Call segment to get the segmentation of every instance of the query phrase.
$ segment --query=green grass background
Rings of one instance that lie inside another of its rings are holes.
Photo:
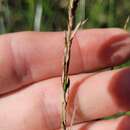
[[[34,30],[35,19],[37,14],[38,14],[37,9],[37,8],[41,8],[42,12],[42,14],[40,24],[40,30],[43,31],[56,31],[65,30],[66,28],[66,20],[67,16],[66,12],[66,0],[0,0],[0,33],[13,32],[25,30]],[[130,14],[130,1],[128,0],[80,0],[80,5],[78,9],[76,18],[75,22],[77,22],[81,20],[82,19],[87,18],[89,19],[88,23],[83,27],[85,28],[90,28],[97,27],[95,28],[112,27],[119,27],[123,28],[125,22],[127,18]],[[130,22],[128,25],[128,30],[130,30]]]

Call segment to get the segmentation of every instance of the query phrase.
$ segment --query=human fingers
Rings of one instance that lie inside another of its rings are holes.
[[[129,97],[130,89],[129,85],[130,83],[130,68],[124,68],[126,69],[115,70],[113,71],[103,72],[99,74],[90,75],[82,74],[74,76],[71,76],[71,86],[68,98],[67,114],[68,126],[72,118],[73,112],[75,112],[74,124],[81,123],[87,121],[91,121],[115,114],[119,112],[124,112],[130,110],[130,95]],[[26,127],[30,130],[32,123],[39,130],[40,130],[42,123],[42,128],[45,127],[49,129],[59,129],[60,127],[62,108],[61,106],[62,90],[60,78],[54,78],[37,83],[18,92],[11,94],[0,99],[0,119],[1,125],[6,126],[4,117],[6,117],[6,121],[9,122],[9,126],[16,124],[15,119],[16,121],[18,116],[22,119],[26,119],[28,123]]]
[[[130,117],[128,116],[125,116],[121,117],[117,119],[105,120],[93,122],[88,122],[79,124],[71,127],[71,130],[130,130]],[[69,128],[70,130],[70,127]]]
[[[62,67],[63,52],[64,46],[64,32],[51,33],[53,32],[44,33],[46,32],[41,33],[35,32],[24,32],[22,33],[9,34],[0,36],[0,90],[0,94],[2,94],[15,90],[32,83],[36,82],[40,80],[46,79],[61,75]],[[130,39],[128,33],[120,29],[91,29],[89,30],[79,31],[73,41],[71,60],[70,67],[70,74],[74,74],[84,72],[96,71],[95,70],[112,66],[119,64],[129,59],[130,55]]]

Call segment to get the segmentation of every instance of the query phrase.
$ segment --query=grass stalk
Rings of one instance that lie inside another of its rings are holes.
[[[70,81],[68,73],[69,71],[70,56],[71,52],[71,47],[74,35],[73,32],[74,22],[75,15],[79,0],[69,0],[68,3],[68,23],[67,32],[65,34],[65,42],[64,57],[63,69],[62,78],[63,95],[62,108],[62,116],[61,127],[64,129],[62,130],[66,130],[67,128],[67,108],[66,110],[67,106],[67,93],[70,85]],[[72,35],[73,34],[73,37]]]
[[[124,25],[124,30],[127,30],[128,24],[130,20],[130,16],[128,16]]]
[[[36,31],[40,31],[41,26],[41,22],[43,9],[42,4],[42,0],[38,0],[37,2],[35,15],[34,22],[34,30]]]

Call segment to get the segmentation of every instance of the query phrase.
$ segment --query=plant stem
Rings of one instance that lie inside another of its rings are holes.
[[[63,95],[62,108],[62,120],[61,124],[63,129],[66,130],[67,128],[67,108],[66,110],[67,106],[67,93],[70,85],[70,81],[68,73],[69,71],[70,56],[71,52],[71,48],[72,42],[74,35],[72,36],[73,31],[74,21],[76,11],[79,0],[69,0],[68,7],[68,23],[67,32],[65,34],[65,42],[64,57],[63,69],[62,78]]]
[[[130,16],[128,16],[124,25],[124,30],[127,30],[127,27],[130,20]]]

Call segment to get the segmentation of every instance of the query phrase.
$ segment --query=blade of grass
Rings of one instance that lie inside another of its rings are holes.
[[[130,20],[130,16],[128,16],[125,23],[124,28],[126,30],[127,30],[128,24]]]
[[[40,31],[41,25],[42,13],[43,11],[42,0],[38,0],[36,4],[36,9],[34,23],[34,30],[36,31]]]

